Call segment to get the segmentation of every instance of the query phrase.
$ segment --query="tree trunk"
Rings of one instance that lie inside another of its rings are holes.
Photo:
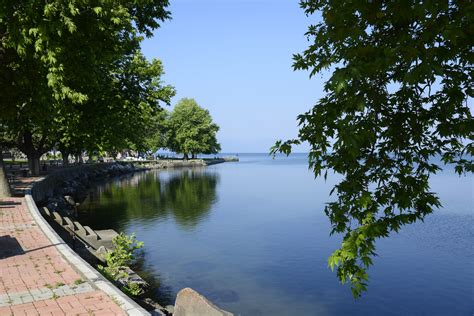
[[[33,176],[36,176],[40,174],[40,155],[35,152],[32,152],[27,155],[28,162],[29,174]]]
[[[40,171],[40,158],[46,151],[44,147],[45,138],[44,137],[40,140],[38,145],[35,145],[33,141],[33,135],[29,130],[25,130],[19,140],[18,145],[19,149],[26,155],[28,160],[29,174],[34,176],[39,175]]]
[[[12,196],[11,195],[11,193],[6,173],[3,160],[3,155],[0,148],[0,198],[4,198]]]
[[[69,153],[65,151],[60,151],[61,153],[62,158],[62,162],[63,166],[68,166],[69,164]]]
[[[196,154],[193,153],[192,155],[192,159],[196,159]]]
[[[188,153],[184,153],[184,157],[183,158],[184,160],[188,160],[189,158]]]
[[[83,162],[82,154],[80,153],[78,154],[76,154],[75,157],[75,163],[78,164],[82,164]]]

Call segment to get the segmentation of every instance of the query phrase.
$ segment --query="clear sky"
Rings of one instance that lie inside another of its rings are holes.
[[[305,49],[309,44],[304,34],[309,24],[316,22],[314,17],[306,17],[296,0],[171,0],[172,20],[165,22],[161,28],[156,30],[153,38],[145,40],[142,46],[145,57],[162,59],[165,69],[164,81],[177,89],[177,95],[172,101],[173,106],[180,98],[187,97],[194,98],[203,107],[208,109],[216,122],[222,128],[217,135],[222,147],[222,152],[267,152],[276,140],[295,137],[298,130],[296,116],[310,109],[322,94],[323,79],[319,75],[310,79],[307,72],[292,70],[292,55]],[[303,145],[295,151],[307,151]]]

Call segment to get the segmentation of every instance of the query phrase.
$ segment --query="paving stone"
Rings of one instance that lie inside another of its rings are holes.
[[[22,296],[21,299],[23,303],[28,303],[34,301],[34,298],[30,295],[28,296]]]
[[[10,236],[12,242],[8,244],[8,248],[0,249],[1,256],[0,263],[0,315],[38,315],[74,313],[73,314],[87,313],[110,315],[124,315],[125,311],[118,305],[105,293],[86,282],[76,286],[72,283],[78,279],[87,279],[86,277],[78,273],[71,263],[65,260],[58,250],[61,246],[54,246],[35,221],[26,207],[25,198],[9,198],[7,199],[0,199],[3,203],[2,208],[3,216],[0,216],[0,234],[5,234]],[[46,283],[53,287],[60,282],[66,284],[53,289],[46,287]],[[76,264],[77,260],[73,255],[70,260]],[[95,299],[90,300],[86,299],[89,295]]]

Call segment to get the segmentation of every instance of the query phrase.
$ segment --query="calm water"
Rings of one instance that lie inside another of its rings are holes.
[[[450,168],[432,179],[432,187],[441,197],[444,208],[426,219],[424,223],[404,227],[401,232],[378,242],[378,256],[370,270],[369,292],[357,301],[352,298],[349,287],[339,285],[335,275],[327,267],[327,258],[340,242],[340,236],[329,236],[329,223],[322,210],[329,198],[328,193],[336,179],[316,180],[308,170],[305,155],[300,155],[272,160],[267,155],[240,155],[241,162],[222,164],[200,169],[149,172],[137,174],[97,186],[91,196],[81,207],[82,221],[96,229],[111,228],[129,233],[135,232],[138,239],[146,243],[141,263],[142,274],[160,284],[156,291],[162,304],[173,303],[172,298],[182,287],[192,287],[225,309],[241,315],[472,315],[474,311],[474,191],[473,176],[459,177]]]

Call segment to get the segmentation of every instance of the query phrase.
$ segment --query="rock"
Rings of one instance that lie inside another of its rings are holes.
[[[174,316],[233,316],[233,314],[229,312],[223,310],[213,304],[203,296],[198,293],[190,288],[183,288],[177,295],[174,311]]]
[[[76,204],[72,196],[68,195],[67,195],[65,196],[64,197],[65,201],[70,205],[74,207],[75,207]]]
[[[89,186],[96,180],[102,180],[103,178],[117,176],[135,171],[137,169],[131,164],[123,164],[115,163],[115,164],[95,166],[80,168],[75,172],[73,168],[65,171],[54,179],[55,182],[54,189],[49,193],[44,196],[45,200],[41,201],[52,211],[57,212],[63,216],[70,216],[75,215],[77,206],[87,198]]]
[[[159,316],[173,315],[165,308],[164,308],[160,305],[150,298],[145,298],[141,300],[142,303],[146,305],[147,306],[143,306],[150,312],[151,315],[161,315]]]
[[[165,308],[166,311],[171,314],[174,314],[175,309],[173,305],[167,305]]]

